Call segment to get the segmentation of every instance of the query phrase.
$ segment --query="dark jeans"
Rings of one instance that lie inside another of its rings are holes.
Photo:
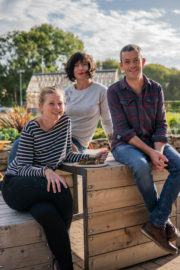
[[[46,178],[42,177],[33,177],[11,176],[5,176],[2,186],[2,194],[5,201],[10,207],[16,210],[21,211],[30,211],[35,220],[41,224],[46,234],[49,246],[59,263],[62,270],[72,270],[73,268],[69,235],[68,231],[71,223],[73,210],[72,205],[72,197],[69,188],[65,189],[61,184],[61,192],[53,193],[51,188],[51,192],[47,192],[47,182]]]

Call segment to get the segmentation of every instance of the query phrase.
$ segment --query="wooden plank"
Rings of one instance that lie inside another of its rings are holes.
[[[89,255],[89,256],[93,256],[105,253],[111,252],[117,250],[126,248],[144,243],[150,241],[149,239],[142,234],[140,230],[141,226],[142,225],[138,225],[138,226],[131,227],[127,228],[128,227],[119,230],[108,232],[90,236],[88,237]]]
[[[93,256],[117,250],[122,249],[141,244],[147,242],[151,241],[141,233],[140,229],[142,225],[141,223],[141,225],[137,225],[132,227],[128,227],[121,229],[104,233],[96,234],[97,235],[92,235],[88,237],[89,255],[89,256]],[[176,217],[175,217],[171,219],[172,223],[176,224]]]
[[[78,268],[79,266],[80,269],[84,269],[84,259],[80,258],[78,255],[73,252],[72,253],[73,266],[76,266]]]
[[[179,194],[176,201],[177,211],[178,214],[180,214],[180,194]]]
[[[124,208],[116,209],[102,212],[94,213],[88,215],[88,235],[91,235],[104,232],[109,231],[115,230],[127,227],[138,225],[145,223],[148,219],[149,218],[149,214],[144,205],[136,205],[138,206],[133,206]],[[174,204],[172,214],[171,216],[176,216],[176,208]]]
[[[76,264],[73,265],[74,269],[75,270],[80,270],[85,269],[80,267]]]
[[[28,245],[14,247],[0,250],[0,263],[1,267],[3,267],[8,270],[24,267],[28,267],[33,265],[47,263],[51,263],[53,258],[52,254],[50,250],[45,242],[41,242],[41,243],[32,244]]]
[[[34,220],[30,213],[26,212],[15,212],[17,211],[11,212],[10,210],[10,213],[5,215],[1,215],[0,224],[0,226],[7,226],[17,224],[25,223],[31,221],[33,221]]]
[[[50,270],[54,270],[53,263],[45,263],[47,264],[42,264],[34,265],[26,267],[13,269],[14,270],[48,270],[46,269]]]
[[[6,226],[1,226],[0,229],[0,248],[5,248],[19,246],[44,241],[45,243],[46,239],[43,229],[35,220],[32,221],[16,225]]]
[[[56,173],[64,178],[69,186],[69,187],[73,187],[73,175],[69,173],[64,172],[60,170],[56,170]]]
[[[111,252],[92,257],[89,258],[89,268],[92,270],[109,270],[122,269],[128,266],[138,264],[138,263],[150,260],[154,258],[160,257],[165,255],[169,253],[160,248],[152,242],[148,242],[143,244],[116,251]]]
[[[72,173],[71,173],[57,169],[56,172],[58,174],[63,176],[68,175],[72,175]]]
[[[6,160],[6,163],[8,158],[9,152],[10,151],[5,151],[1,150],[0,153],[0,160]]]
[[[1,172],[7,169],[7,164],[3,164],[1,161],[0,168],[0,172],[3,173]]]
[[[180,231],[180,214],[177,214],[177,227]],[[180,238],[177,238],[176,243],[177,246],[180,247]]]
[[[97,171],[96,169],[87,171],[87,189],[88,191],[105,189],[133,185],[135,184],[131,169],[128,166],[122,165],[118,167],[104,167],[100,169],[100,167]],[[165,170],[164,172],[156,172],[154,171],[152,172],[154,181],[161,181],[166,179],[169,173]]]
[[[131,206],[141,204],[143,203],[143,200],[135,184],[134,186],[129,186],[125,187],[115,188],[90,192],[87,193],[87,201],[88,213],[90,213],[108,210],[112,209],[116,209],[118,208]],[[160,192],[164,183],[163,181],[159,181],[161,182],[157,182],[157,189],[160,194]]]
[[[76,260],[78,257],[78,261],[84,261],[84,242],[83,225],[83,219],[72,222],[70,229],[70,233],[71,247],[73,256],[76,257]]]

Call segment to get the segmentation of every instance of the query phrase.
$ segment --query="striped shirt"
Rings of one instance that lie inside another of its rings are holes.
[[[34,176],[44,176],[44,169],[47,167],[52,168],[54,171],[61,164],[64,162],[77,162],[83,158],[89,158],[89,155],[85,154],[76,153],[72,152],[71,127],[70,117],[64,114],[50,131],[45,131],[41,129],[36,120],[32,120],[27,124],[25,126],[22,131],[19,144],[17,153],[15,158],[8,167],[6,175]]]
[[[116,148],[119,145],[123,144],[127,144],[132,137],[137,136],[144,142],[153,148],[155,142],[167,142],[167,123],[165,115],[164,102],[164,96],[163,91],[161,85],[154,81],[149,79],[144,75],[144,83],[141,94],[137,95],[130,86],[126,83],[126,77],[109,87],[108,92],[108,102],[110,110],[113,123],[113,129],[114,129],[112,145],[111,144],[112,149]]]

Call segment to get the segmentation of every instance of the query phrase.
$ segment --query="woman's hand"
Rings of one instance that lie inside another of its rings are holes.
[[[64,178],[60,176],[51,169],[47,168],[46,168],[44,173],[46,177],[48,183],[47,184],[47,192],[50,192],[50,187],[52,184],[53,193],[56,193],[56,191],[61,192],[61,184],[60,184],[61,182],[66,189],[68,187],[66,182]]]
[[[99,151],[95,154],[93,155],[89,155],[93,158],[97,158],[103,161],[103,163],[106,159],[108,155],[108,150],[101,150]]]

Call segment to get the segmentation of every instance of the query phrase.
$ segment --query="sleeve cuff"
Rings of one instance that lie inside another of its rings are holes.
[[[168,141],[168,137],[162,136],[156,136],[152,137],[153,142],[162,142],[167,143]]]

